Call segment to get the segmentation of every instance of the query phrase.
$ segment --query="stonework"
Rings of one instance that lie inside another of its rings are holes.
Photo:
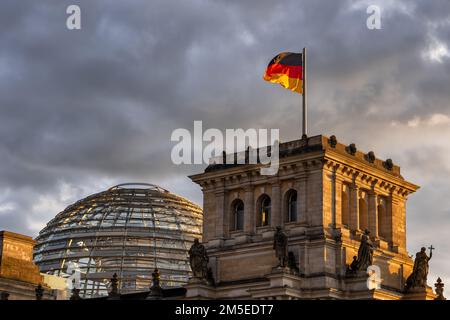
[[[42,299],[56,299],[59,293],[52,290],[46,284],[42,275],[40,274],[39,269],[33,262],[33,248],[35,241],[30,237],[15,233],[6,231],[0,231],[0,293],[7,293],[9,300],[36,300],[36,288],[40,283],[43,287],[43,295]]]
[[[208,250],[209,261],[216,283],[216,287],[196,292],[208,292],[208,298],[220,299],[225,298],[327,299],[331,298],[346,299],[404,299],[405,280],[412,270],[413,263],[406,250],[406,198],[420,187],[407,181],[401,176],[399,167],[390,160],[377,159],[373,152],[363,153],[354,146],[341,144],[334,138],[320,135],[280,144],[280,169],[276,176],[262,176],[259,171],[260,165],[211,165],[202,173],[189,177],[201,186],[204,196],[203,210],[204,214],[203,243]],[[368,290],[366,273],[350,277],[347,270],[358,250],[364,229],[370,230],[370,239],[374,244],[373,263],[381,269],[381,288]],[[293,253],[298,269],[297,275],[285,270],[273,270],[278,262],[273,249],[273,238],[276,226],[281,226],[288,236],[288,250]],[[244,204],[243,226],[240,231],[235,228],[236,211],[234,205],[239,198]],[[188,297],[195,298],[192,289],[188,289]]]
[[[0,277],[22,281],[37,285],[42,282],[42,277],[40,274],[39,269],[33,262],[33,248],[35,241],[30,237],[6,231],[0,231]]]

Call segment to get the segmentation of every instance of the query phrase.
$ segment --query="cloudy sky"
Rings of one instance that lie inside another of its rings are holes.
[[[449,0],[421,1],[282,1],[194,0],[90,1],[6,0],[0,4],[0,228],[35,236],[50,218],[77,199],[122,182],[138,181],[155,183],[201,204],[200,188],[189,181],[187,175],[201,171],[205,166],[174,166],[170,162],[171,134],[175,128],[193,129],[193,120],[202,120],[204,128],[279,128],[282,142],[300,137],[300,96],[263,81],[262,76],[268,61],[280,51],[299,51],[304,46],[308,47],[309,115],[310,134],[334,134],[344,143],[354,142],[360,150],[373,150],[379,158],[392,158],[401,168],[403,176],[422,187],[409,198],[407,215],[408,249],[412,255],[422,246],[436,246],[428,283],[433,284],[439,274],[450,285],[450,178],[450,4]],[[81,30],[67,30],[66,7],[77,3],[81,8]],[[381,7],[381,30],[370,30],[366,27],[367,7],[372,4]]]

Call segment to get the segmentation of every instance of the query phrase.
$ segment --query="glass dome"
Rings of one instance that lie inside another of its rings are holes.
[[[69,206],[49,222],[36,238],[37,244],[34,251],[34,260],[42,272],[74,279],[80,274],[80,296],[91,297],[107,295],[110,280],[115,272],[118,276],[120,293],[124,293],[148,290],[151,282],[151,274],[156,266],[161,272],[161,286],[166,287],[179,287],[187,282],[191,272],[189,262],[188,251],[194,240],[202,236],[202,211],[199,206],[158,186],[149,184],[121,184],[107,190],[87,197]]]

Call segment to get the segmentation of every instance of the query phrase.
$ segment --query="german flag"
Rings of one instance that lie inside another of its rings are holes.
[[[279,84],[285,88],[299,93],[303,93],[303,81],[302,58],[302,54],[300,53],[283,52],[279,54],[271,60],[267,67],[265,74],[263,79],[270,82]]]

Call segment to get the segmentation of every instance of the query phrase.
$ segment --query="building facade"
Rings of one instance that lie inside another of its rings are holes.
[[[208,251],[209,263],[216,283],[214,287],[202,284],[189,284],[186,298],[237,299],[404,299],[409,297],[404,292],[405,280],[412,271],[413,263],[406,250],[406,204],[408,196],[417,190],[418,186],[405,180],[400,173],[400,168],[390,160],[382,160],[375,157],[374,153],[358,151],[354,144],[346,145],[338,142],[334,136],[328,137],[321,135],[280,144],[280,165],[278,174],[271,176],[259,174],[261,165],[235,165],[212,164],[202,173],[189,177],[202,188],[204,217],[203,242]],[[368,286],[366,273],[359,276],[349,275],[349,267],[357,253],[364,230],[369,230],[374,247],[373,263],[379,271],[379,286],[375,289]],[[288,237],[288,244],[291,270],[276,268],[278,261],[274,252],[274,231],[280,225]],[[422,298],[434,298],[430,288]]]
[[[38,266],[33,263],[33,249],[35,242],[31,237],[7,231],[0,231],[0,300],[32,300],[39,299],[46,300],[65,299],[64,290],[58,290],[58,279],[51,279],[40,273]]]

